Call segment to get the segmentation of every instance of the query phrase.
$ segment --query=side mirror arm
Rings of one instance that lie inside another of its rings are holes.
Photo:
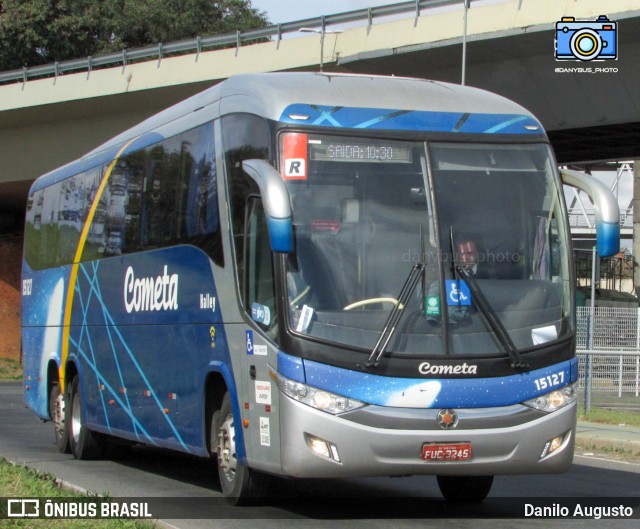
[[[284,253],[292,253],[294,248],[293,241],[293,226],[289,192],[279,173],[265,160],[255,159],[242,161],[243,171],[252,178],[259,187],[267,220],[271,246],[273,251]]]
[[[605,257],[614,255],[620,251],[620,216],[619,207],[616,198],[602,182],[589,175],[566,169],[559,169],[564,184],[581,189],[590,196],[595,206],[595,215],[597,248],[599,255]]]

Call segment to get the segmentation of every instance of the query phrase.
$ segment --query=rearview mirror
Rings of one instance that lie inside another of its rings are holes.
[[[293,253],[293,226],[289,192],[279,173],[265,160],[251,159],[243,161],[243,169],[257,184],[260,190],[264,209],[266,215],[271,247],[273,251],[284,253]]]
[[[595,215],[597,250],[600,256],[605,257],[614,255],[620,251],[620,218],[619,207],[616,198],[602,182],[589,175],[566,169],[560,169],[563,183],[582,190],[590,196],[595,206]]]

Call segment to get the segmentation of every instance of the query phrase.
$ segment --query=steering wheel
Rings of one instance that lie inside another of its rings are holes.
[[[380,303],[390,303],[396,306],[399,304],[398,300],[394,298],[388,297],[380,297],[376,298],[371,298],[358,301],[344,307],[343,310],[347,311],[352,309],[361,307],[366,305]]]
[[[293,307],[310,293],[312,287],[308,286],[301,292],[301,293],[292,300],[290,302],[290,306]]]

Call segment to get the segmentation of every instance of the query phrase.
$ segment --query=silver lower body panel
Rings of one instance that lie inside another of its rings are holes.
[[[436,430],[407,430],[378,428],[357,423],[313,409],[280,394],[281,439],[283,473],[288,476],[303,478],[326,478],[366,476],[443,475],[482,475],[559,473],[567,471],[572,462],[576,423],[576,403],[526,423],[503,428]],[[422,448],[425,443],[471,443],[471,460],[434,462],[421,459]],[[315,453],[309,446],[309,435],[324,440],[335,446],[339,461]],[[558,436],[564,436],[561,447],[541,459],[546,442]]]

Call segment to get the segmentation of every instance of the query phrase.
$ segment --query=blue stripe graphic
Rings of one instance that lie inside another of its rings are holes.
[[[280,118],[281,122],[293,124],[311,124],[317,126],[378,130],[407,130],[429,132],[471,133],[494,134],[511,134],[538,135],[544,133],[541,124],[534,118],[528,115],[425,111],[414,111],[398,109],[357,108],[347,107],[336,107],[302,104],[293,104],[286,107]],[[303,115],[307,119],[297,119]]]
[[[185,451],[190,451],[172,420],[164,411],[163,405],[111,315],[103,299],[98,280],[98,274],[99,262],[92,264],[92,274],[89,273],[85,265],[80,264],[80,270],[88,285],[89,293],[83,293],[80,286],[80,281],[76,282],[76,293],[78,297],[83,319],[80,334],[77,340],[70,336],[70,341],[94,373],[99,383],[104,385],[111,395],[132,421],[135,435],[140,439],[140,432],[145,436],[147,441],[157,445],[153,439],[136,416],[126,390],[124,392],[124,400],[119,396],[118,391],[109,384],[97,365],[93,351],[92,339],[90,335],[91,326],[87,324],[87,315],[93,298],[99,304],[104,320],[104,326],[98,327],[106,330],[118,377],[122,388],[126,388],[120,359],[117,353],[118,345],[123,348],[127,356],[134,366],[140,378],[149,392],[160,414],[169,426],[175,437]],[[103,410],[109,431],[111,431],[106,403],[102,391],[100,391]],[[84,338],[89,345],[90,355],[88,355],[81,345]]]
[[[524,402],[565,386],[577,380],[577,358],[554,365],[525,373],[519,373],[503,377],[463,378],[396,378],[340,368],[308,360],[304,361],[279,351],[278,360],[278,371],[288,377],[311,386],[368,403],[381,406],[428,408],[474,408],[507,406]]]

